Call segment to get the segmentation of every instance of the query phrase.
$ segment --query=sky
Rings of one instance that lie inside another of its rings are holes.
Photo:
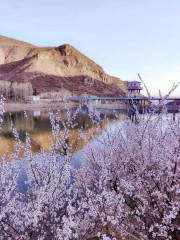
[[[32,43],[39,46],[57,46],[65,43],[69,43],[103,67],[106,72],[112,75],[119,77],[124,80],[137,80],[137,72],[140,73],[148,88],[152,95],[158,95],[160,88],[163,95],[166,94],[173,84],[180,81],[180,0],[75,0],[0,0],[0,35],[3,35]],[[179,86],[173,94],[180,97],[180,87]]]

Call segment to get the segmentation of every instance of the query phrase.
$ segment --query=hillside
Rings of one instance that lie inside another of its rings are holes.
[[[126,90],[126,82],[120,80],[105,73],[103,68],[87,57],[82,54],[69,44],[65,44],[58,47],[38,47],[28,43],[23,42],[2,36],[0,36],[0,80],[2,84],[11,87],[12,83],[16,83],[16,87],[21,83],[30,83],[32,86],[33,92],[39,94],[47,92],[57,92],[63,89],[69,90],[70,94],[87,95],[124,95]],[[9,95],[13,91],[9,90]]]
[[[25,46],[34,47],[36,46],[29,43],[14,39],[4,36],[0,35],[0,45],[19,46]]]

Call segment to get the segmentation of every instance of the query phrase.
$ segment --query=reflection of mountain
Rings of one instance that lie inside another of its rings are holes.
[[[7,135],[11,135],[12,133],[11,129],[11,125],[15,128],[16,128],[18,132],[23,133],[21,134],[28,132],[28,133],[37,132],[49,131],[50,128],[51,130],[51,125],[49,120],[48,113],[43,113],[39,116],[34,116],[33,112],[28,112],[26,117],[24,112],[14,112],[12,113],[7,113],[5,114],[1,132],[4,136]]]
[[[28,132],[28,133],[32,133],[37,132],[35,133],[48,131],[52,128],[51,127],[49,116],[47,112],[43,112],[38,116],[34,116],[32,112],[31,114],[30,111],[26,117],[24,112],[17,112],[13,113],[7,113],[4,115],[4,119],[1,132],[2,132],[3,136],[8,135],[10,136],[12,134],[11,127],[12,126],[17,129],[17,131],[21,133],[22,134]],[[82,128],[80,127],[86,128],[91,126],[92,124],[90,117],[85,113],[81,113],[76,115],[76,119],[74,121],[76,124],[75,128]],[[63,122],[67,122],[67,114],[64,110],[58,113],[58,114]],[[63,125],[60,121],[60,127],[63,128]]]
[[[35,131],[30,134],[32,149],[33,152],[38,152],[41,150],[46,151],[50,148],[53,138],[52,134],[50,129],[44,129],[44,132],[42,128]],[[69,131],[68,140],[68,144],[71,145],[72,151],[74,151],[78,150],[82,148],[84,144],[84,140],[81,138],[79,138],[80,133],[78,129],[70,129]],[[0,136],[0,156],[1,156],[6,153],[9,153],[13,151],[13,147],[15,143],[15,142],[11,135],[6,133],[5,135]],[[84,128],[83,132],[85,133],[88,138],[90,138],[97,134],[97,129],[95,125],[91,127],[91,133],[88,128]],[[25,131],[24,134],[20,133],[20,138],[23,144],[25,140]],[[63,135],[64,130],[62,128],[60,139]]]
[[[19,134],[22,145],[24,145],[26,132],[29,132],[30,134],[32,145],[32,152],[39,152],[40,150],[47,151],[51,145],[52,139],[51,126],[49,118],[47,113],[43,113],[38,117],[34,117],[32,113],[28,113],[27,117],[25,117],[23,112],[15,113],[10,115],[6,113],[4,120],[2,130],[0,137],[0,156],[7,152],[12,152],[13,148],[15,142],[11,130],[11,121],[17,130]],[[99,128],[91,122],[92,121],[88,115],[84,113],[80,113],[82,114],[77,115],[75,122],[76,122],[76,127],[72,129],[69,129],[68,142],[72,147],[72,152],[81,149],[84,145],[85,141],[81,138],[79,138],[80,133],[79,130],[82,130],[89,140],[96,135],[99,135],[104,129],[108,128],[111,120],[105,119],[99,124]],[[125,120],[126,116],[125,112],[117,115],[119,120]],[[66,119],[64,111],[59,114],[64,120]],[[113,114],[108,112],[106,115],[113,119]],[[63,128],[61,124],[62,129],[61,133],[63,136]]]
[[[25,117],[23,112],[17,112],[13,113],[7,113],[4,115],[4,119],[1,132],[5,135],[6,134],[11,134],[11,126],[15,127],[16,128],[18,132],[24,132],[24,131],[28,132],[32,132],[34,130],[34,126],[35,124],[33,116],[29,115],[28,117]]]

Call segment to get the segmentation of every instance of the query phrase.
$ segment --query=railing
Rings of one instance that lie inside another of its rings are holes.
[[[102,96],[72,96],[74,97],[70,97],[69,100],[80,101],[84,101],[101,100],[143,100],[150,101],[159,100],[159,101],[163,99],[159,97],[152,97],[136,96],[118,96],[114,97],[104,96],[100,97]],[[180,97],[168,97],[167,100],[180,100]]]
[[[167,105],[168,112],[169,111],[179,111],[180,109],[180,105]]]

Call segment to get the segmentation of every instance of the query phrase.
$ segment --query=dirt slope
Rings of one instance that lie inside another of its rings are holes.
[[[69,91],[78,93],[79,94],[104,95],[106,94],[111,95],[120,94],[124,94],[126,90],[126,82],[122,81],[118,78],[112,77],[105,73],[101,66],[97,65],[94,61],[85,56],[69,44],[65,44],[58,47],[38,47],[31,44],[12,39],[0,35],[0,80],[23,82],[31,82],[35,90],[39,93],[45,92],[46,90],[51,91],[57,91],[63,87],[67,87]]]

